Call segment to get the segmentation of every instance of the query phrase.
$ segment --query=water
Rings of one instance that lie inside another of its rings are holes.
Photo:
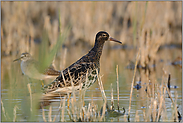
[[[120,66],[119,67],[119,103],[120,111],[123,111],[123,106],[126,110],[125,114],[128,114],[130,94],[131,84],[134,72],[134,70],[125,69],[128,64],[129,60],[135,60],[136,53],[133,51],[122,51],[119,49],[108,52],[105,48],[101,60],[101,69],[100,74],[102,78],[103,85],[109,106],[111,106],[111,84],[112,82],[114,101],[114,106],[117,111],[117,89],[116,82],[116,65]],[[22,76],[20,68],[19,63],[12,63],[13,58],[9,57],[10,58],[2,58],[1,91],[1,95],[3,104],[7,117],[11,117],[6,121],[12,121],[15,115],[13,113],[16,104],[17,108],[16,109],[16,121],[30,121],[30,109],[31,105],[30,102],[30,96],[27,85],[29,82],[26,77]],[[178,95],[177,100],[178,110],[181,111],[182,97],[182,69],[178,67],[168,64],[181,54],[181,50],[173,49],[169,50],[163,50],[158,53],[157,59],[163,59],[163,62],[158,62],[156,67],[156,71],[151,73],[150,78],[156,77],[152,81],[156,81],[160,86],[163,79],[164,81],[162,69],[171,74],[171,87],[177,86],[179,88],[171,88],[171,96],[175,102],[176,93]],[[148,110],[148,105],[147,105],[150,100],[144,90],[148,82],[139,90],[134,88],[132,98],[130,116],[130,121],[135,121],[136,112],[138,111],[139,120],[144,122],[144,112]],[[102,95],[97,82],[86,91],[84,101],[86,107],[90,103],[93,97],[93,102],[97,107],[99,112],[103,104]],[[61,121],[60,112],[58,108],[60,104],[60,99],[54,99],[50,106],[52,106],[52,121],[56,114],[56,121]],[[172,118],[172,103],[170,99],[166,93],[165,98],[165,102],[168,120]],[[38,94],[35,92],[40,92],[41,83],[37,80],[36,84],[32,84],[31,88],[33,93],[33,103],[34,101],[34,97],[38,97]],[[106,117],[106,121],[111,122],[123,122],[128,120],[123,114],[122,116],[116,117]],[[65,66],[69,65],[84,54],[78,52],[78,56],[70,57],[66,57],[67,61]],[[38,119],[35,121],[43,121],[42,109],[39,109],[37,114],[34,116]],[[136,77],[134,85],[136,85],[136,82],[139,81],[139,76],[144,77],[142,70],[140,73],[137,69]],[[50,119],[49,118],[49,106],[45,106],[44,109],[46,120]],[[65,109],[64,116],[65,121],[70,121],[67,111]],[[68,52],[67,56],[71,56],[73,52]],[[170,54],[171,56],[166,57],[166,54]],[[5,68],[9,62],[10,66]],[[3,117],[5,122],[6,117]],[[32,105],[34,106],[34,102]]]

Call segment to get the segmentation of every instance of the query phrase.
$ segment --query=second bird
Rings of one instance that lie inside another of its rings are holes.
[[[14,62],[20,60],[21,60],[21,67],[22,73],[30,78],[41,80],[51,79],[55,79],[56,77],[60,75],[61,72],[54,69],[55,68],[51,65],[44,71],[43,72],[39,69],[41,65],[41,63],[40,63],[34,59],[33,58],[30,54],[26,52],[27,53],[22,53],[20,58],[14,60]]]

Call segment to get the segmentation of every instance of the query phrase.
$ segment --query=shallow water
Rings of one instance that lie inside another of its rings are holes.
[[[131,84],[134,72],[134,70],[125,69],[128,64],[129,60],[135,61],[135,57],[136,55],[135,51],[127,50],[128,51],[123,51],[119,49],[109,51],[104,47],[103,54],[101,58],[101,69],[100,74],[102,78],[103,85],[109,106],[111,106],[111,83],[112,83],[114,99],[114,106],[117,111],[117,102],[116,69],[116,65],[120,66],[119,67],[119,104],[120,110],[123,111],[122,106],[126,109],[125,115],[128,113],[130,93]],[[1,96],[4,108],[6,113],[13,112],[15,104],[18,107],[16,111],[16,121],[29,121],[30,99],[30,95],[28,91],[27,85],[29,82],[26,77],[22,76],[20,68],[19,63],[14,63],[11,61],[15,58],[8,57],[10,58],[2,58],[2,62],[1,75]],[[173,100],[175,100],[175,94],[178,93],[177,103],[179,107],[178,110],[181,110],[182,98],[182,69],[176,66],[169,65],[169,63],[179,56],[181,56],[181,50],[177,49],[163,49],[158,52],[157,59],[161,62],[157,62],[156,71],[151,73],[152,76],[155,76],[154,80],[157,80],[157,83],[161,84],[163,75],[162,68],[164,68],[167,72],[171,74],[171,86],[177,86],[177,89],[171,88],[171,92]],[[136,112],[138,110],[139,120],[144,122],[143,115],[143,111],[147,110],[146,104],[147,102],[146,97],[142,97],[144,96],[142,89],[138,90],[134,88],[133,91],[131,107],[130,116],[130,121],[134,121]],[[91,103],[91,99],[93,98],[93,103],[98,105],[98,112],[102,108],[103,102],[102,95],[97,82],[86,91],[84,100],[85,102],[85,106],[88,106],[88,103]],[[58,108],[60,104],[60,98],[52,100],[51,104],[52,108],[52,120],[58,113]],[[167,113],[168,119],[172,118],[172,104],[170,99],[167,94],[166,96],[165,102]],[[77,54],[72,57],[67,57],[66,60],[67,61],[65,66],[67,66],[75,61],[80,58],[83,54],[83,52],[77,52]],[[122,116],[117,117],[106,117],[106,121],[111,122],[111,121],[116,122],[116,121],[121,122],[128,121]],[[33,93],[32,96],[37,96],[36,92],[40,92],[41,85],[37,83],[32,84],[31,88]],[[39,118],[34,121],[44,121],[42,114],[42,109],[40,109],[38,114],[34,114]],[[49,106],[45,106],[45,114],[47,121],[48,119]],[[139,77],[143,72],[139,73],[138,70],[136,74],[136,79],[134,85],[136,85],[136,82],[139,81]],[[67,111],[65,109],[64,117],[65,121],[70,121]],[[70,51],[67,52],[67,56],[72,56],[72,54],[77,49],[72,49],[72,52]],[[57,116],[56,121],[61,121],[60,112]],[[14,118],[14,114],[9,114],[10,119]],[[6,64],[11,64],[10,67],[4,67],[8,65]],[[58,67],[58,61],[56,61],[56,66]],[[163,59],[163,63],[159,60]],[[3,121],[6,121],[4,118]],[[7,120],[8,121],[12,120]]]

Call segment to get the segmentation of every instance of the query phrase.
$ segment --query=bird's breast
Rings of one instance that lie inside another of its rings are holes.
[[[83,82],[82,89],[87,89],[96,82],[96,81],[98,77],[97,72],[97,70],[99,74],[99,68],[95,68],[97,69],[93,69],[88,72],[88,74],[86,74],[86,80]]]

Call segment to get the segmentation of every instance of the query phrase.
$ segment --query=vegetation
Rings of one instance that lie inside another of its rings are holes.
[[[64,122],[69,121],[82,121],[86,122],[97,121],[140,122],[138,121],[149,122],[151,121],[156,122],[163,121],[174,122],[179,122],[182,116],[181,112],[182,96],[182,38],[181,1],[175,2],[80,2],[27,2],[1,2],[1,8],[2,12],[1,21],[1,112],[2,122],[19,122],[23,121],[28,122],[49,121],[47,122],[58,121]],[[13,60],[20,56],[21,52],[28,52],[36,59],[43,63],[43,69],[52,62],[58,70],[62,70],[88,52],[93,45],[95,34],[100,30],[105,30],[113,37],[121,41],[124,45],[118,46],[106,42],[101,59],[101,66],[98,81],[90,89],[74,94],[68,99],[68,96],[51,98],[39,103],[42,97],[41,82],[37,80],[30,79],[22,75],[19,62],[13,63]]]

